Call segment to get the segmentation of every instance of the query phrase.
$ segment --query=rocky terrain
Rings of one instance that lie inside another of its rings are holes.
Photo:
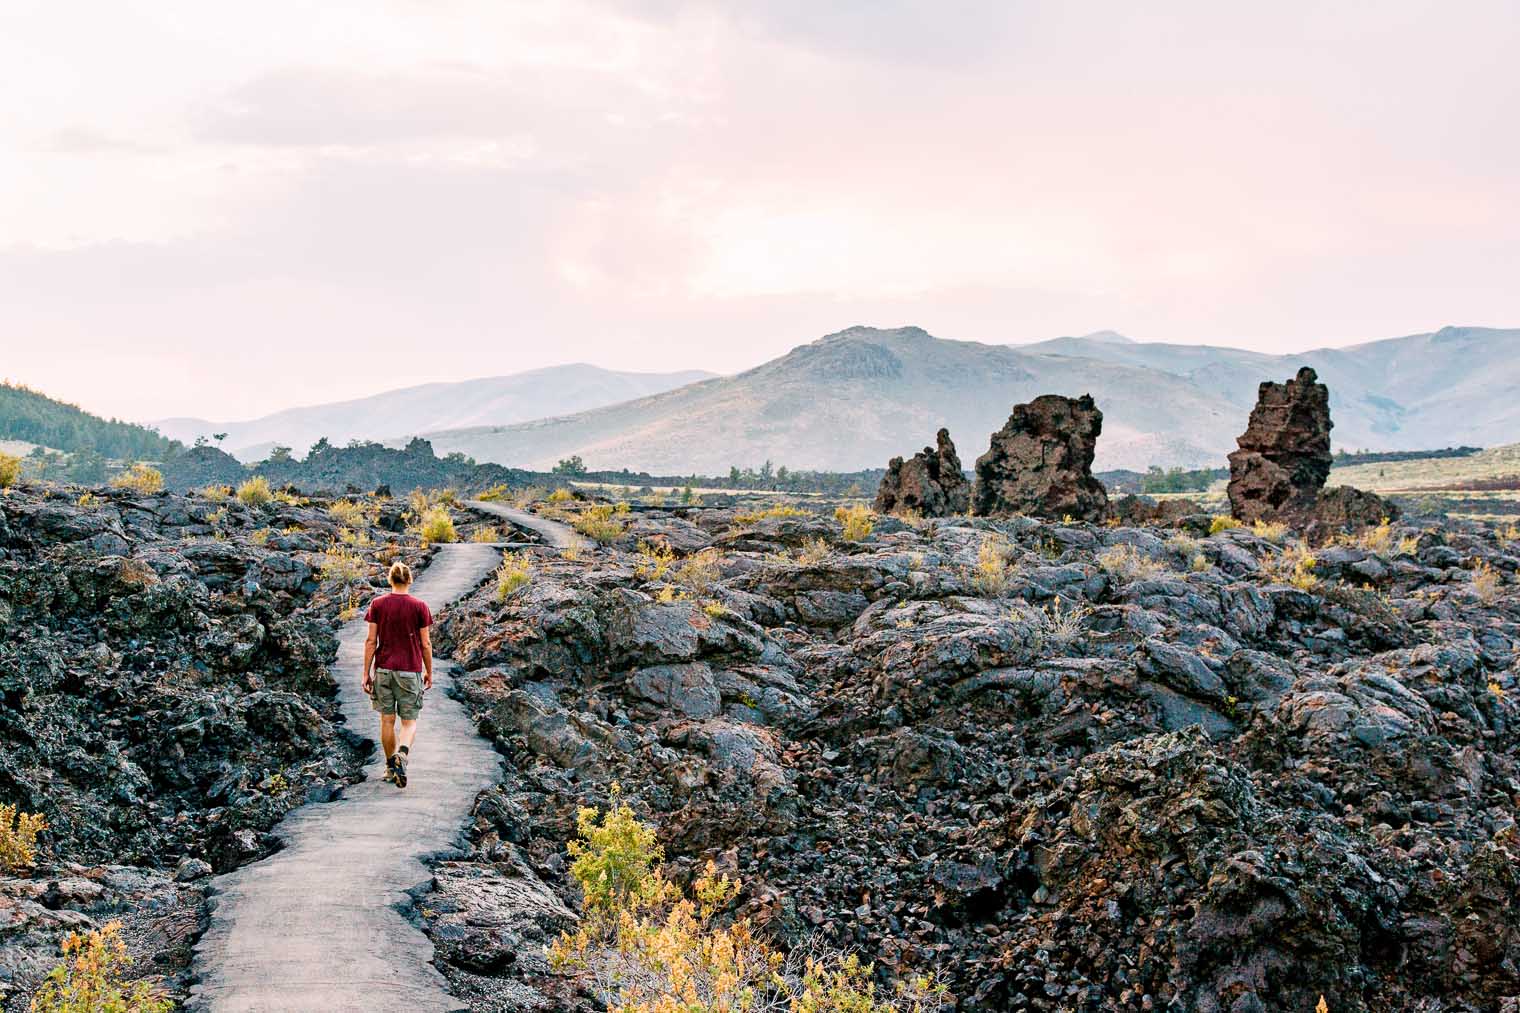
[[[1204,515],[1178,518],[1168,527],[961,517],[909,523],[881,516],[870,534],[852,542],[828,513],[636,508],[612,546],[565,555],[539,550],[528,583],[501,598],[493,586],[453,608],[438,638],[469,670],[460,692],[508,762],[501,784],[478,799],[465,858],[443,861],[416,907],[458,992],[478,1010],[589,1009],[570,980],[548,973],[542,947],[575,918],[564,853],[579,806],[603,803],[614,780],[658,831],[677,871],[711,858],[744,880],[743,908],[785,945],[820,936],[895,971],[938,969],[965,1010],[1314,1010],[1444,1010],[1496,1010],[1520,996],[1517,647],[1520,643],[1520,531],[1469,524],[1381,526],[1312,550],[1273,526],[1223,528]]]
[[[416,562],[424,555],[402,530],[403,503],[366,500],[350,512],[295,497],[248,506],[222,493],[185,495],[51,486],[3,491],[0,508],[0,801],[47,820],[35,868],[0,871],[0,995],[6,1009],[25,1009],[28,990],[55,962],[63,933],[123,918],[141,973],[166,976],[170,992],[182,991],[190,947],[204,920],[206,878],[267,854],[279,845],[269,831],[292,806],[328,799],[356,778],[361,756],[335,718],[332,631],[338,616],[368,598],[387,554],[403,550]]]

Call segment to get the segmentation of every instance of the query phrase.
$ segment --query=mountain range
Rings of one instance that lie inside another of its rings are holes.
[[[1011,406],[1043,393],[1093,394],[1105,416],[1095,467],[1102,469],[1220,465],[1244,427],[1261,381],[1289,379],[1301,365],[1313,366],[1330,388],[1336,448],[1414,449],[1459,444],[1491,445],[1520,439],[1520,330],[1462,327],[1344,347],[1277,356],[1226,347],[1134,342],[1111,331],[1015,346],[939,339],[916,327],[889,329],[854,327],[797,347],[787,354],[734,376],[716,377],[618,404],[512,424],[439,429],[425,432],[440,454],[458,450],[478,459],[538,469],[577,453],[593,468],[629,468],[657,473],[724,472],[732,465],[755,466],[767,459],[796,468],[847,470],[876,466],[931,442],[937,427],[948,426],[968,467],[1007,418]]]
[[[223,448],[245,462],[264,459],[276,445],[293,447],[298,456],[323,436],[338,445],[354,439],[405,438],[424,431],[464,427],[505,425],[550,415],[584,410],[638,398],[713,376],[699,369],[666,373],[619,372],[579,363],[459,382],[437,382],[390,391],[359,399],[290,409],[248,421],[216,422],[198,418],[167,418],[152,423],[165,436],[188,443],[224,432]]]

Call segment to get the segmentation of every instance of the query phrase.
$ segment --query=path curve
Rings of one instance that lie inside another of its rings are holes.
[[[468,500],[463,503],[467,508],[508,521],[513,524],[535,532],[544,538],[546,543],[557,548],[586,547],[590,543],[565,524],[545,518],[492,501]]]
[[[364,781],[349,787],[337,802],[305,805],[289,813],[275,831],[285,847],[273,856],[215,879],[211,924],[195,947],[198,978],[188,1009],[208,1013],[449,1013],[466,1007],[447,993],[444,977],[432,966],[433,944],[399,911],[408,891],[431,878],[423,859],[455,847],[476,795],[499,777],[500,759],[461,705],[443,692],[449,664],[435,663],[436,683],[426,700],[406,790],[382,781],[384,763],[378,745]],[[500,563],[500,550],[486,544],[443,545],[412,588],[435,612],[474,588]],[[379,725],[358,682],[366,628],[361,618],[342,626],[336,665],[342,709],[351,730],[375,739]]]

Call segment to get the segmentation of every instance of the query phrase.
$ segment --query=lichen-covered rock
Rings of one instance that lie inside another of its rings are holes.
[[[970,484],[964,475],[956,449],[947,429],[942,428],[937,432],[935,448],[926,447],[907,461],[900,457],[892,458],[880,485],[874,504],[875,510],[881,513],[908,512],[923,517],[944,517],[965,513],[970,507]]]
[[[1107,512],[1108,500],[1103,486],[1090,472],[1103,417],[1090,395],[1074,398],[1044,394],[1028,404],[1016,405],[1004,427],[992,435],[990,449],[976,460],[973,514],[993,517],[1020,514],[1052,519],[1101,520]]]

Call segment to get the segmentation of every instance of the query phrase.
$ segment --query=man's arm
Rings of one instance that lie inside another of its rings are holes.
[[[364,649],[364,654],[361,684],[365,693],[371,693],[374,685],[374,679],[372,671],[378,644],[378,626],[372,622],[368,624],[368,631]]]
[[[420,630],[420,638],[425,668],[424,689],[431,689],[433,685],[433,654],[430,636],[430,630],[427,626]]]

